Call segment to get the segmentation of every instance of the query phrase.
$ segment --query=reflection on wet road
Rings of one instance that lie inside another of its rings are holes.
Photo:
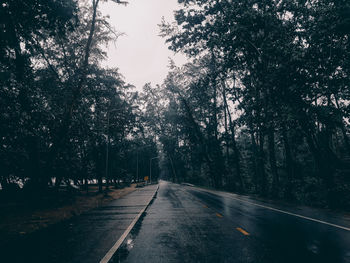
[[[302,262],[328,263],[350,262],[350,231],[292,215],[295,214],[317,219],[337,225],[348,227],[349,223],[338,217],[333,217],[316,210],[308,210],[302,211],[298,208],[288,207],[283,208],[274,206],[272,210],[264,208],[262,203],[252,204],[253,201],[247,198],[219,192],[202,190],[198,188],[174,184],[161,181],[158,196],[126,240],[122,247],[114,256],[113,262],[255,262],[274,262],[278,263],[285,262],[289,263]],[[278,212],[273,210],[280,209],[290,214]]]

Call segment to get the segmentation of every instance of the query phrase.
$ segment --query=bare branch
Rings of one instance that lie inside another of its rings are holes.
[[[129,2],[125,1],[115,0],[111,0],[114,2],[118,4],[122,4],[125,5],[125,6],[129,4]]]

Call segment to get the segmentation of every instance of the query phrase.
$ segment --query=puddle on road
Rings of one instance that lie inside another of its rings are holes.
[[[144,220],[145,216],[147,216],[147,208],[146,211],[142,214],[137,222],[130,232],[128,236],[127,236],[122,244],[113,256],[109,262],[112,263],[117,263],[124,262],[132,249],[133,249],[134,245],[134,242],[141,229],[143,220]],[[148,205],[149,208],[153,203],[157,196],[157,191],[156,193]]]
[[[134,245],[135,238],[136,238],[142,226],[142,223],[144,218],[147,214],[147,212],[144,212],[129,234],[126,238],[122,244],[113,256],[111,260],[110,259],[110,263],[119,263],[125,261],[131,250],[133,249]]]

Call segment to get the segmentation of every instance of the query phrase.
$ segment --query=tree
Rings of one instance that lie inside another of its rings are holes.
[[[175,13],[176,24],[167,24],[164,20],[161,26],[161,33],[165,38],[171,50],[184,53],[194,60],[197,67],[204,67],[198,62],[209,58],[205,64],[209,70],[202,77],[202,85],[198,84],[197,78],[192,75],[179,89],[178,94],[190,94],[191,98],[197,96],[208,104],[206,97],[209,93],[216,94],[221,90],[223,97],[219,101],[217,95],[211,96],[216,107],[208,109],[208,113],[218,117],[221,113],[224,117],[216,120],[224,125],[224,134],[228,134],[228,127],[231,126],[231,148],[234,153],[238,179],[240,172],[239,148],[250,149],[244,145],[248,142],[244,133],[248,132],[251,139],[250,158],[245,158],[243,166],[254,166],[252,170],[246,168],[243,179],[236,181],[242,186],[253,178],[256,186],[247,190],[257,191],[262,195],[293,197],[308,194],[306,189],[297,189],[298,182],[316,182],[317,192],[327,192],[326,198],[330,205],[336,205],[334,201],[338,198],[343,174],[349,165],[347,161],[348,130],[346,123],[349,115],[346,111],[348,96],[347,87],[348,57],[348,32],[344,27],[348,22],[344,15],[350,9],[346,1],[310,1],[306,4],[296,1],[230,1],[182,0],[183,7]],[[202,112],[200,103],[193,103],[190,108],[193,113]],[[215,156],[219,156],[224,151],[222,141],[218,150]],[[238,116],[234,123],[228,114],[232,111]],[[219,160],[215,160],[219,168],[224,166]],[[209,141],[202,141],[207,147],[211,146]],[[307,161],[301,161],[303,154]],[[210,123],[216,123],[215,117]],[[219,139],[221,132],[217,130]],[[231,150],[226,147],[226,153]]]

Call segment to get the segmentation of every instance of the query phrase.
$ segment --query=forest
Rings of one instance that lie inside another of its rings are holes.
[[[54,1],[38,0],[23,1],[9,0],[1,5],[1,51],[0,56],[1,78],[0,105],[1,109],[0,122],[1,143],[0,154],[0,183],[3,192],[22,192],[31,197],[44,195],[53,189],[57,189],[63,182],[88,187],[90,182],[98,182],[101,192],[103,182],[114,183],[121,181],[131,181],[148,175],[148,159],[157,155],[156,143],[143,120],[141,109],[143,95],[137,93],[132,85],[127,83],[117,68],[102,67],[102,62],[107,56],[106,45],[113,43],[121,34],[109,24],[108,19],[98,9],[103,1],[71,0]],[[116,5],[126,3],[118,1],[114,1]]]
[[[344,209],[350,209],[350,102],[349,76],[350,72],[350,2],[345,0],[178,0],[181,8],[174,13],[175,22],[160,21],[159,33],[172,51],[186,54],[189,63],[179,66],[169,61],[169,73],[161,85],[146,83],[141,91],[127,83],[119,71],[101,66],[107,55],[104,47],[122,35],[113,28],[99,10],[100,0],[58,0],[54,1],[34,0],[25,1],[5,0],[0,8],[1,32],[0,61],[1,73],[0,108],[0,182],[2,191],[23,191],[39,195],[52,188],[58,187],[62,181],[88,187],[89,181],[97,180],[102,192],[102,182],[137,181],[148,175],[150,168],[154,169],[155,177],[225,190],[237,193],[291,201],[310,205]],[[115,0],[115,5],[127,3]]]

